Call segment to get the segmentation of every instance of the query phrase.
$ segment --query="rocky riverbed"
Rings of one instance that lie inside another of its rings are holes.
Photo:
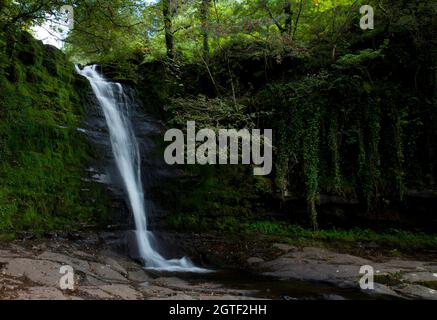
[[[174,277],[165,277],[151,271],[147,272],[137,263],[117,253],[103,244],[98,244],[98,240],[73,242],[70,240],[58,239],[49,241],[43,240],[17,241],[6,243],[0,243],[0,299],[41,299],[45,300],[118,299],[134,300],[143,299],[242,299],[245,295],[245,291],[228,289],[212,284],[191,285],[185,281]],[[74,271],[74,288],[70,290],[61,290],[60,282],[63,275],[60,271],[62,266],[71,266]]]
[[[274,246],[284,252],[279,257],[271,261],[265,261],[255,257],[249,258],[248,262],[252,264],[265,275],[272,276],[284,280],[289,279],[330,283],[338,287],[351,288],[359,286],[359,280],[365,274],[360,272],[361,267],[367,266],[372,268],[374,276],[374,289],[363,291],[374,297],[397,298],[430,299],[437,300],[437,261],[420,261],[380,257],[376,259],[367,259],[347,254],[338,253],[325,249],[310,247],[299,248],[283,244],[274,244]]]
[[[340,289],[345,290],[349,289],[361,294],[357,298],[420,299],[437,299],[437,261],[420,261],[379,257],[375,259],[363,258],[348,254],[334,252],[326,249],[307,247],[301,248],[281,243],[271,244],[271,251],[275,253],[274,258],[268,259],[264,256],[253,256],[247,259],[245,267],[255,275],[272,279],[266,284],[270,287],[266,291],[258,290],[256,279],[250,288],[224,281],[220,283],[221,276],[218,272],[215,277],[198,278],[194,281],[190,281],[190,275],[166,274],[145,270],[136,262],[117,252],[97,234],[73,240],[63,237],[56,237],[38,240],[34,239],[0,242],[0,299],[65,299],[69,300],[92,299],[125,299],[129,300],[148,299],[245,299],[272,298],[297,299],[311,297],[293,296],[293,287],[296,283],[314,286],[313,291],[319,290],[317,286],[323,284],[324,299],[338,299],[351,298],[341,294]],[[359,270],[362,265],[372,266],[375,271],[375,290],[360,290],[358,282],[360,278]],[[60,282],[62,276],[60,272],[61,266],[71,266],[74,271],[74,289],[61,291]],[[282,288],[284,295],[262,294],[274,290],[276,286]]]

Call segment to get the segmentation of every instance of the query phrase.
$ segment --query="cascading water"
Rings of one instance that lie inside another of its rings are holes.
[[[207,270],[195,267],[188,258],[176,259],[166,259],[155,250],[152,245],[152,234],[147,228],[147,219],[144,201],[144,195],[141,177],[141,159],[138,144],[126,108],[128,100],[121,84],[107,81],[97,70],[97,66],[86,66],[83,70],[76,66],[77,72],[88,79],[102,109],[104,114],[109,131],[112,149],[116,164],[122,178],[123,182],[134,217],[136,229],[136,237],[139,253],[145,263],[146,268],[169,271],[196,272],[206,272]]]

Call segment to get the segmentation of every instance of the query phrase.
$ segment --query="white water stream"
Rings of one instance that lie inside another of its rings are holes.
[[[144,260],[146,268],[165,271],[190,272],[207,272],[207,270],[201,268],[195,267],[191,261],[187,258],[175,259],[166,259],[153,248],[152,241],[153,234],[147,229],[147,214],[144,201],[144,193],[141,178],[141,161],[138,143],[126,110],[126,103],[128,100],[121,84],[107,81],[97,70],[97,66],[87,66],[82,69],[76,67],[77,72],[88,79],[97,98],[100,106],[104,114],[109,131],[112,149],[116,164],[122,178],[123,182],[134,217],[136,229],[136,238],[140,257]]]

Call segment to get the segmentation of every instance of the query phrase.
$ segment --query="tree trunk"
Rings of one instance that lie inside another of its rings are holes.
[[[315,202],[314,200],[311,200],[307,202],[308,207],[308,211],[310,216],[310,220],[311,226],[314,231],[316,231],[318,230],[317,213]]]
[[[173,28],[172,18],[171,5],[171,1],[173,0],[163,0],[162,2],[162,6],[164,21],[165,39],[167,51],[167,55],[170,59],[174,59],[175,57],[174,35]]]
[[[203,53],[205,61],[208,61],[209,57],[210,50],[209,43],[208,21],[209,14],[210,0],[202,0],[200,11],[201,29],[202,36],[203,40]]]
[[[291,35],[292,29],[292,10],[291,1],[286,1],[284,5],[285,20],[285,24],[284,33],[286,32],[289,35]]]

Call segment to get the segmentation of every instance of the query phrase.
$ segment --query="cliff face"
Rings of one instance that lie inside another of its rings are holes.
[[[106,215],[107,203],[102,187],[86,177],[91,174],[86,169],[96,156],[81,128],[85,117],[85,94],[89,92],[87,82],[76,75],[73,65],[61,51],[51,46],[46,46],[32,37],[29,33],[19,30],[0,30],[0,232],[11,230],[48,230],[98,222]]]

